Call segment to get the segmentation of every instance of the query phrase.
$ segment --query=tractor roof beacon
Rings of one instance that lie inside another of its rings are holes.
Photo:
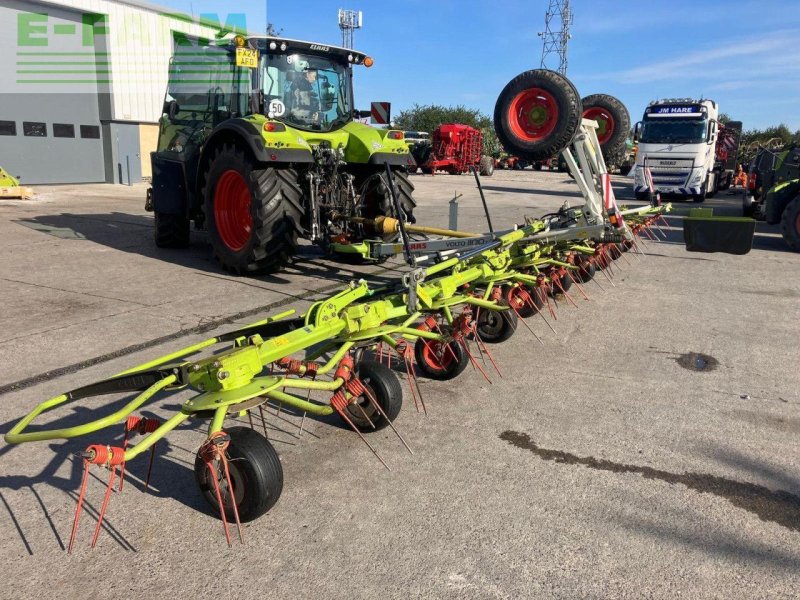
[[[275,271],[284,266],[296,250],[298,237],[305,237],[327,249],[380,236],[353,217],[398,216],[413,223],[413,187],[407,179],[407,169],[415,165],[400,131],[373,128],[353,120],[363,114],[353,108],[353,66],[372,66],[370,57],[349,49],[282,38],[237,36],[216,42],[186,37],[176,38],[156,152],[152,153],[153,180],[146,207],[155,213],[155,243],[160,247],[188,246],[190,223],[208,230],[214,254],[225,269],[241,274]],[[390,167],[402,214],[397,216],[390,194],[386,163]]]

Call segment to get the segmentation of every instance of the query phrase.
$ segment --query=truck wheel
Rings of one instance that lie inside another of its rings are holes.
[[[492,176],[494,172],[494,159],[489,156],[482,156],[480,160],[480,168],[479,166],[480,175],[488,177]]]
[[[623,176],[627,176],[630,172],[632,168],[632,165],[621,165],[619,168],[619,174]]]
[[[559,152],[569,144],[580,126],[582,112],[579,94],[571,82],[556,72],[543,69],[525,71],[508,83],[498,97],[494,112],[494,122],[495,130],[502,145],[507,152],[530,161],[544,160]]]
[[[154,212],[154,236],[156,246],[160,248],[184,248],[189,245],[190,237],[190,221],[183,215]]]
[[[224,269],[240,274],[248,274],[277,271],[288,263],[290,256],[295,253],[303,209],[302,192],[297,182],[297,173],[293,170],[285,167],[258,169],[244,152],[231,145],[218,149],[205,176],[204,208],[214,254]]]
[[[782,214],[781,223],[782,234],[785,240],[792,250],[800,253],[800,196],[797,196],[787,205]]]
[[[242,522],[252,521],[267,512],[277,501],[281,495],[283,484],[283,472],[279,457],[270,442],[257,432],[246,427],[233,427],[225,431],[231,438],[227,451],[228,466],[232,482],[233,494],[227,486],[227,481],[220,461],[215,461],[214,466],[227,519],[231,522],[234,518],[232,495]],[[219,517],[219,505],[211,473],[204,461],[198,454],[194,464],[195,477],[203,496],[212,508],[215,515]]]
[[[646,192],[635,192],[635,197],[637,201],[641,201],[648,200],[650,195],[649,192],[645,191]]]
[[[604,94],[593,94],[582,99],[583,113],[583,118],[596,121],[598,125],[597,133],[604,159],[607,165],[619,164],[623,161],[626,150],[626,140],[631,126],[629,113],[624,105],[615,97]]]

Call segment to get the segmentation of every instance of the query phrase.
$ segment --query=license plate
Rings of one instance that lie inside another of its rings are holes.
[[[257,50],[240,47],[236,49],[236,67],[253,68],[257,68],[258,64],[258,52]]]

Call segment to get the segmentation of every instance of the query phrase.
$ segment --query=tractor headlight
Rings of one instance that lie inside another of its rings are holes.
[[[645,185],[644,182],[643,170],[641,166],[636,166],[634,169],[634,181],[636,186],[641,186]]]
[[[699,168],[695,168],[692,172],[691,177],[689,184],[690,188],[692,186],[699,185],[702,179],[703,173],[703,167]]]

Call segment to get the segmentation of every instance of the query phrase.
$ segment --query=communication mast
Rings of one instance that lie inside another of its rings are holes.
[[[572,24],[573,16],[570,5],[570,0],[550,0],[545,17],[545,31],[537,34],[543,39],[543,45],[541,63],[541,68],[547,68],[547,60],[550,55],[557,55],[559,62],[557,70],[561,75],[566,75],[567,67],[567,48],[568,42],[571,37],[569,30]]]
[[[362,28],[363,22],[363,15],[362,11],[347,10],[339,9],[338,16],[339,27],[342,34],[342,46],[346,48],[354,48],[354,30]]]

